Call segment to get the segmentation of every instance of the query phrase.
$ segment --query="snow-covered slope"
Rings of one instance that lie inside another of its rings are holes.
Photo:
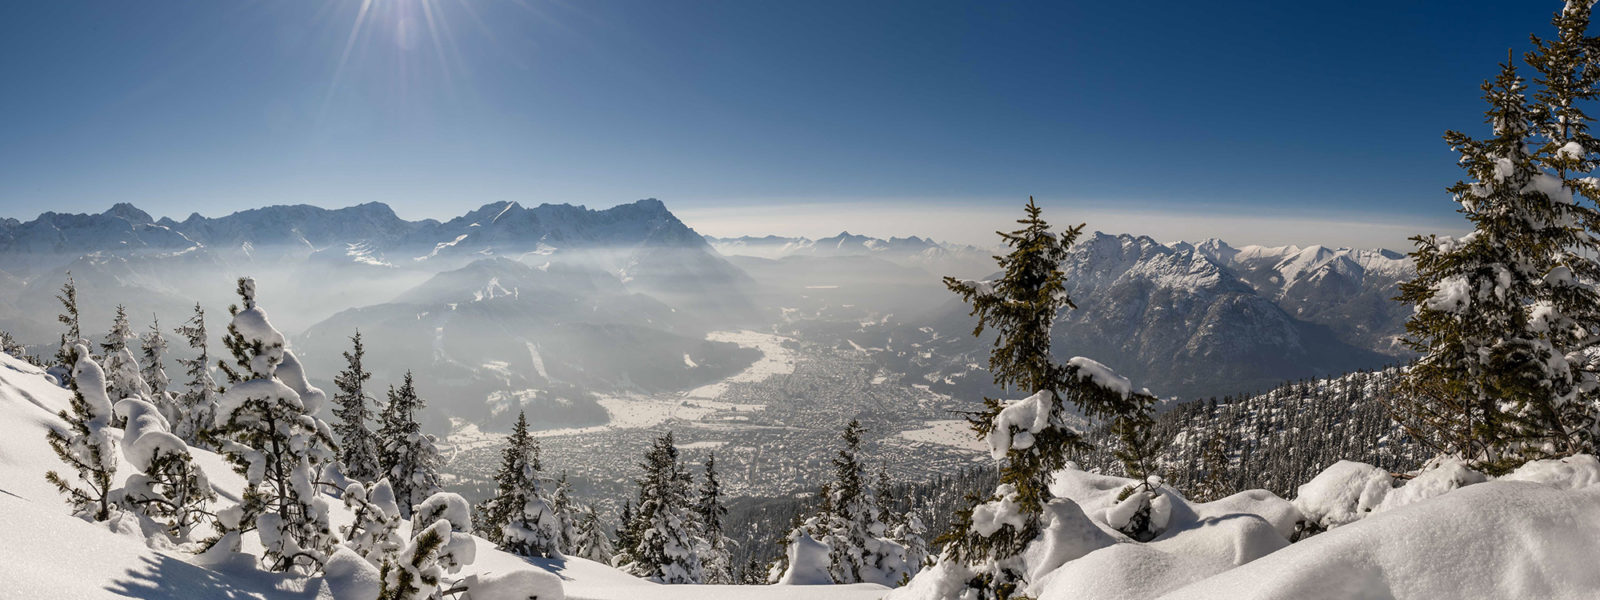
[[[54,414],[68,407],[71,393],[49,382],[38,368],[0,354],[0,563],[7,571],[0,598],[51,598],[67,600],[129,597],[196,600],[263,598],[341,600],[323,579],[267,573],[256,569],[250,560],[205,564],[195,555],[166,544],[151,548],[136,522],[90,523],[71,516],[60,495],[44,479],[45,472],[61,466],[45,442],[46,430],[65,426]],[[504,573],[521,569],[537,569],[559,577],[567,598],[600,600],[683,599],[867,599],[881,597],[884,588],[868,585],[803,588],[782,586],[665,586],[637,579],[604,565],[580,559],[529,560],[499,551],[477,537],[476,561],[460,575]],[[243,482],[218,455],[194,448],[195,459],[223,498],[236,498]],[[352,517],[337,500],[333,504],[333,525],[348,523]]]

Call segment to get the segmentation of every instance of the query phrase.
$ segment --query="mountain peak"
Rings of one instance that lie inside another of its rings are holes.
[[[147,213],[129,203],[118,203],[113,205],[110,209],[104,212],[102,216],[109,216],[123,219],[137,225],[150,224],[154,222],[151,216]]]
[[[661,201],[655,198],[645,198],[632,203],[635,207],[663,212],[667,210],[665,204]]]

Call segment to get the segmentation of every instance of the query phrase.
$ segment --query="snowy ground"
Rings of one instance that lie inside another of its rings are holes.
[[[683,397],[699,399],[715,399],[721,396],[729,383],[750,382],[759,382],[776,375],[793,373],[796,366],[796,358],[793,352],[781,345],[789,338],[776,335],[745,330],[712,332],[706,336],[709,341],[734,343],[742,347],[758,349],[762,353],[763,357],[740,373],[725,379],[721,382],[706,385],[690,391]]]
[[[903,431],[898,435],[908,441],[936,444],[986,453],[988,449],[981,439],[975,436],[969,423],[964,420],[937,420],[924,422],[925,428]]]
[[[54,414],[69,405],[70,393],[47,382],[36,368],[0,354],[0,516],[0,563],[9,572],[0,588],[0,598],[47,598],[68,600],[110,598],[178,599],[189,600],[276,598],[338,600],[321,579],[267,573],[256,569],[248,556],[245,561],[202,565],[187,550],[167,545],[153,550],[136,526],[86,522],[71,516],[60,496],[44,478],[45,471],[61,467],[45,441],[46,429],[64,426]],[[477,560],[459,575],[488,574],[535,568],[553,573],[562,580],[567,598],[600,600],[691,599],[822,599],[867,600],[881,597],[886,590],[878,586],[663,586],[634,578],[608,566],[584,560],[531,561],[493,549],[488,543],[478,539]],[[242,481],[217,455],[194,449],[195,459],[224,498],[236,498]],[[351,519],[338,501],[332,501],[335,527]]]

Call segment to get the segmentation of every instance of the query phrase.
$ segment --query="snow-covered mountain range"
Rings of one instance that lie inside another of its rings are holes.
[[[1091,355],[1162,394],[1189,397],[1243,393],[1267,389],[1285,380],[1321,376],[1394,363],[1403,358],[1399,337],[1409,308],[1393,301],[1399,282],[1409,278],[1414,269],[1404,256],[1384,250],[1244,246],[1236,249],[1220,241],[1162,244],[1148,237],[1097,233],[1081,238],[1066,262],[1068,292],[1078,307],[1061,313],[1055,332],[1055,348],[1064,356]],[[863,327],[856,344],[881,348],[887,364],[963,394],[993,393],[981,359],[988,341],[972,339],[968,306],[951,299],[925,318],[896,320]]]
[[[413,369],[450,400],[439,407],[443,415],[483,415],[485,407],[511,399],[546,398],[559,404],[541,413],[570,424],[603,422],[606,414],[586,398],[589,390],[655,390],[707,384],[753,361],[733,345],[705,341],[711,325],[742,325],[754,317],[749,278],[656,200],[644,200],[599,211],[572,205],[493,203],[447,221],[400,219],[387,205],[372,203],[332,210],[311,206],[271,206],[213,218],[157,219],[127,203],[94,215],[46,213],[31,221],[0,220],[0,281],[0,327],[29,344],[47,347],[58,334],[56,295],[70,272],[79,290],[86,329],[94,336],[119,304],[142,326],[158,316],[167,329],[187,318],[198,301],[216,328],[231,303],[235,277],[252,275],[275,307],[273,317],[294,335],[307,360],[336,361],[358,326],[375,342],[369,367],[387,379]],[[697,368],[686,367],[684,356],[695,357]]]
[[[918,236],[881,238],[852,234],[845,230],[836,236],[817,239],[778,236],[723,238],[707,236],[706,240],[720,253],[730,256],[745,256],[772,259],[781,259],[789,257],[877,257],[897,264],[933,269],[941,271],[950,270],[963,272],[974,269],[980,271],[992,265],[993,250],[973,246],[939,242]]]
[[[748,365],[750,352],[704,339],[710,330],[772,326],[791,334],[839,336],[874,352],[889,370],[921,378],[944,391],[976,397],[988,389],[979,357],[986,343],[972,338],[968,310],[942,287],[940,275],[983,277],[994,270],[992,250],[913,237],[884,239],[845,233],[830,238],[702,237],[655,199],[599,210],[569,205],[492,203],[450,220],[404,220],[380,202],[333,210],[309,206],[273,206],[217,217],[157,218],[127,203],[94,215],[45,213],[32,220],[0,219],[0,327],[26,342],[46,347],[58,334],[56,293],[70,270],[77,283],[91,332],[121,303],[137,321],[159,316],[170,327],[199,302],[217,320],[231,302],[234,277],[253,275],[308,360],[334,360],[357,327],[375,339],[373,367],[388,378],[410,368],[449,385],[460,413],[483,415],[510,399],[556,403],[543,412],[590,424],[604,413],[582,399],[591,391],[661,392],[702,385]],[[1413,269],[1406,257],[1390,251],[1304,247],[1233,247],[1219,240],[1164,244],[1147,237],[1096,234],[1081,239],[1068,263],[1069,290],[1079,308],[1063,312],[1057,334],[1061,352],[1094,356],[1163,394],[1190,396],[1258,391],[1285,380],[1390,364],[1403,355],[1397,340],[1409,310],[1390,300]]]

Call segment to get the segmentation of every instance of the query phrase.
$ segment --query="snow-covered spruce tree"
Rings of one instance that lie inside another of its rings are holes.
[[[350,509],[352,515],[351,524],[339,527],[344,539],[344,545],[360,555],[373,565],[381,567],[386,560],[393,560],[405,542],[397,532],[403,520],[396,502],[394,492],[387,479],[381,479],[370,485],[358,481],[350,484],[342,495],[345,506]]]
[[[774,542],[782,551],[765,567],[762,583],[771,584],[781,583],[790,573],[790,555],[797,540],[802,536],[810,537],[819,520],[817,516],[808,517],[799,511],[792,515],[790,523],[784,531]],[[831,576],[827,572],[827,560],[824,556],[819,568],[818,583],[831,583]],[[826,505],[829,487],[825,483],[817,496],[819,505]]]
[[[67,278],[56,298],[63,308],[63,312],[57,315],[58,321],[67,327],[62,337],[54,362],[59,372],[68,377],[76,366],[79,357],[74,354],[74,348],[81,344],[87,347],[89,342],[82,337],[80,319],[75,282],[69,270],[66,274]]]
[[[1000,388],[1032,394],[1023,400],[1009,402],[985,398],[986,410],[970,419],[977,434],[988,442],[993,456],[1000,461],[1000,484],[989,498],[958,514],[954,528],[940,539],[946,545],[940,560],[958,563],[970,574],[964,596],[979,599],[1014,597],[1029,582],[1020,554],[1042,532],[1042,513],[1051,498],[1047,488],[1050,475],[1066,465],[1069,454],[1090,449],[1083,435],[1065,425],[1065,402],[1070,402],[1085,418],[1102,419],[1135,413],[1143,401],[1126,380],[1099,363],[1079,356],[1059,365],[1051,356],[1051,326],[1060,310],[1075,307],[1066,293],[1060,264],[1084,226],[1070,227],[1058,234],[1052,231],[1031,197],[1019,230],[998,233],[1011,251],[997,260],[1003,275],[995,281],[964,281],[946,277],[945,284],[972,306],[972,314],[979,319],[973,335],[992,329],[996,335],[988,366]]]
[[[224,343],[234,357],[234,365],[219,360],[219,366],[233,385],[221,396],[212,439],[246,482],[240,503],[217,513],[218,536],[210,544],[236,551],[241,533],[255,528],[265,549],[262,558],[266,567],[275,571],[314,572],[331,555],[336,539],[329,523],[329,505],[316,489],[321,466],[332,459],[333,444],[328,426],[312,415],[314,409],[296,386],[312,392],[287,349],[283,335],[270,324],[266,312],[257,305],[254,280],[241,277],[237,289],[242,305],[229,306],[232,317]]]
[[[567,471],[562,471],[560,477],[556,479],[554,491],[550,499],[550,505],[553,512],[560,524],[560,535],[561,543],[560,548],[563,553],[570,551],[571,541],[575,535],[575,520],[574,505],[570,497],[570,486]]]
[[[708,453],[704,468],[704,476],[694,508],[698,517],[700,546],[698,552],[702,560],[706,584],[733,584],[732,541],[724,533],[723,520],[728,510],[722,502],[720,484],[716,471],[715,453]]]
[[[529,434],[525,414],[520,412],[518,420],[503,452],[501,466],[496,475],[497,492],[488,504],[490,535],[507,551],[524,556],[561,557],[562,537],[562,522],[541,490],[539,448],[537,440]]]
[[[1500,474],[1527,460],[1595,450],[1597,366],[1585,354],[1600,336],[1600,296],[1591,285],[1600,279],[1600,245],[1593,236],[1600,214],[1576,197],[1600,198],[1592,179],[1574,177],[1596,168],[1596,150],[1579,103],[1593,98],[1595,73],[1587,61],[1595,42],[1577,28],[1588,25],[1588,4],[1571,2],[1556,21],[1561,34],[1529,55],[1546,86],[1531,104],[1524,94],[1526,86],[1509,57],[1496,79],[1483,85],[1493,137],[1481,140],[1453,131],[1445,135],[1470,177],[1449,189],[1474,229],[1464,237],[1415,236],[1417,277],[1401,284],[1401,300],[1416,306],[1407,328],[1406,344],[1422,355],[1411,364],[1390,401],[1396,418],[1411,435],[1442,454],[1460,455],[1485,473]]]
[[[170,379],[164,368],[168,345],[160,329],[159,318],[154,316],[149,330],[140,338],[141,364],[141,376],[149,388],[151,402],[160,409],[163,417],[169,424],[169,434],[182,417],[182,408],[177,402],[176,395],[170,392]]]
[[[769,565],[763,563],[760,559],[755,556],[751,556],[739,569],[737,575],[737,581],[738,585],[764,585],[768,583],[769,579]]]
[[[366,392],[365,384],[373,376],[363,368],[364,347],[358,330],[351,338],[352,350],[342,353],[348,366],[336,376],[334,382],[338,389],[334,397],[335,404],[334,415],[337,419],[333,426],[339,445],[341,462],[344,466],[344,474],[353,480],[369,482],[379,477],[381,469],[377,441],[368,423],[375,418],[371,406],[374,399]]]
[[[885,536],[888,532],[880,511],[880,506],[860,456],[862,427],[858,420],[851,420],[841,435],[844,445],[833,460],[835,478],[824,488],[822,509],[814,525],[808,528],[817,540],[827,545],[829,552],[828,572],[835,583],[875,583],[892,586],[906,578],[905,549]],[[806,543],[803,537],[795,536],[796,543]]]
[[[1228,474],[1231,462],[1227,453],[1226,438],[1220,431],[1215,431],[1207,439],[1201,458],[1203,476],[1194,486],[1193,490],[1187,495],[1189,499],[1201,503],[1215,501],[1230,495],[1233,490],[1229,483]]]
[[[188,445],[170,431],[169,422],[156,405],[141,399],[129,398],[116,402],[114,409],[119,418],[126,423],[122,449],[128,464],[139,471],[127,478],[122,494],[124,503],[134,510],[165,526],[169,535],[178,540],[185,540],[208,513],[206,505],[217,497],[202,469],[194,463]]]
[[[690,476],[679,462],[672,435],[669,431],[654,442],[641,466],[645,472],[639,480],[639,499],[631,526],[637,538],[633,547],[623,548],[618,560],[622,569],[634,575],[660,583],[677,584],[698,584],[704,581],[701,559],[696,550],[698,544],[693,534],[693,516],[689,498]]]
[[[1106,523],[1136,541],[1145,542],[1151,541],[1166,530],[1171,511],[1171,498],[1159,492],[1164,482],[1160,476],[1150,475],[1142,482],[1122,488],[1119,494],[1118,503],[1106,511]]]
[[[1159,449],[1152,433],[1155,420],[1154,409],[1155,397],[1143,394],[1131,395],[1129,408],[1112,419],[1109,430],[1117,442],[1113,454],[1121,464],[1125,476],[1134,479],[1143,479],[1156,474]]]
[[[183,366],[188,380],[178,400],[181,415],[174,423],[174,432],[191,445],[200,444],[208,431],[215,427],[217,412],[217,402],[220,390],[212,374],[205,321],[204,309],[197,303],[192,317],[173,331],[185,338],[190,348],[198,353],[191,359],[178,359],[178,363]]]
[[[4,353],[21,360],[27,361],[31,363],[36,361],[26,354],[26,350],[15,338],[9,331],[0,330],[0,353]]]
[[[926,566],[929,556],[926,537],[927,528],[914,510],[900,511],[896,508],[891,481],[886,466],[880,464],[876,485],[876,496],[880,514],[888,532],[888,538],[903,549],[904,578],[908,580]],[[903,584],[904,580],[896,583]]]
[[[141,375],[141,368],[128,344],[137,339],[131,328],[123,305],[118,305],[115,310],[113,326],[101,344],[107,378],[107,390],[113,402],[127,398],[150,399],[150,388]],[[123,423],[119,417],[113,421],[118,424]]]
[[[105,388],[105,377],[101,368],[93,359],[86,345],[78,344],[67,353],[78,358],[67,383],[74,394],[68,410],[60,411],[59,416],[69,426],[65,432],[53,428],[46,434],[49,444],[58,457],[72,469],[78,481],[72,481],[52,470],[46,474],[46,479],[65,495],[78,516],[98,521],[108,520],[114,507],[111,495],[116,466],[116,440],[108,432],[113,414],[112,405]]]
[[[440,458],[432,436],[422,432],[416,417],[425,404],[417,394],[412,373],[408,370],[403,378],[402,385],[398,388],[391,386],[388,392],[388,399],[381,416],[378,437],[382,446],[379,451],[380,466],[393,487],[403,515],[411,516],[412,507],[441,490],[438,481],[438,469]]]
[[[597,511],[591,505],[583,505],[574,515],[575,524],[573,538],[568,542],[569,553],[575,556],[603,564],[610,564],[615,552],[612,542],[606,531]]]
[[[638,545],[640,534],[640,523],[636,516],[632,499],[625,499],[618,516],[618,521],[612,566],[619,566],[628,559],[629,552]]]
[[[446,593],[456,589],[446,583],[445,576],[457,573],[475,560],[475,544],[470,533],[470,507],[462,497],[454,493],[438,492],[417,504],[412,522],[413,539],[392,559],[385,561],[380,568],[380,600],[440,600]]]

